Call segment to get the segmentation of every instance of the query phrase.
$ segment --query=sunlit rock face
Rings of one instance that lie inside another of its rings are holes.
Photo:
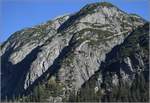
[[[55,19],[56,20],[49,21],[43,24],[30,28],[24,29],[14,33],[8,40],[3,43],[1,47],[2,67],[2,96],[9,96],[21,93],[27,89],[40,79],[49,77],[53,76],[57,78],[61,83],[65,84],[65,91],[77,90],[93,75],[99,70],[102,64],[106,59],[108,53],[111,52],[114,47],[124,42],[125,38],[127,38],[133,30],[139,26],[144,25],[145,21],[141,18],[137,16],[128,14],[122,11],[116,7],[111,4],[107,3],[96,3],[92,4],[89,4],[84,7],[78,12],[71,15],[62,16]],[[123,58],[123,63],[126,65],[128,70],[132,72],[135,71],[130,57]],[[124,70],[122,72],[125,81],[131,80],[130,79]],[[117,75],[113,75],[113,84],[117,85]],[[142,66],[144,66],[144,62],[140,59],[137,62]],[[140,58],[141,55],[137,54],[135,58]]]

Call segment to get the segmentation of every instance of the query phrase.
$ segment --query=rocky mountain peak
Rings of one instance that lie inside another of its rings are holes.
[[[96,2],[98,3],[94,3],[88,4],[81,9],[80,12],[84,13],[83,12],[85,13],[86,12],[91,12],[95,10],[101,9],[105,7],[108,8],[116,8],[113,4],[106,2]]]
[[[81,26],[78,27],[78,25],[82,25],[82,28],[86,28],[90,26],[90,24],[98,26],[111,25],[116,25],[117,27],[122,26],[124,25],[125,27],[129,26],[136,27],[139,25],[143,25],[143,22],[145,22],[141,17],[127,14],[127,13],[121,10],[112,4],[107,2],[99,2],[101,3],[96,3],[88,4],[85,6],[78,12],[70,16],[71,17],[58,28],[58,32],[65,31],[69,32],[68,31],[73,28],[80,29]]]
[[[57,85],[61,85],[61,92],[57,96],[67,100],[71,92],[73,91],[77,92],[82,85],[86,82],[97,72],[104,63],[107,57],[108,59],[107,54],[111,52],[114,47],[123,43],[126,38],[139,26],[144,25],[145,21],[139,17],[132,15],[126,13],[111,4],[106,2],[98,3],[89,4],[84,7],[79,11],[71,15],[65,15],[49,21],[43,24],[35,26],[34,27],[21,30],[13,34],[7,41],[3,43],[1,47],[2,67],[2,97],[4,98],[7,96],[11,98],[14,95],[18,95],[26,93],[28,90],[29,94],[33,88],[42,81],[43,85],[47,84],[50,80]],[[125,61],[130,62],[129,58],[126,58]],[[132,64],[131,62],[127,64]]]

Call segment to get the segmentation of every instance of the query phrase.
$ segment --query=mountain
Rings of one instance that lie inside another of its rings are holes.
[[[24,29],[16,32],[4,42],[1,46],[1,90],[1,94],[2,99],[11,99],[20,97],[18,101],[48,101],[52,102],[63,101],[86,101],[87,99],[83,98],[79,98],[83,96],[87,97],[81,94],[86,94],[91,93],[90,90],[95,91],[100,90],[101,98],[98,94],[98,101],[104,101],[105,96],[109,97],[110,92],[112,92],[115,87],[122,87],[121,84],[128,84],[129,87],[132,87],[135,79],[144,75],[145,85],[148,81],[148,73],[149,69],[148,56],[148,38],[149,24],[144,19],[137,15],[124,12],[115,6],[109,3],[105,2],[98,3],[88,4],[84,7],[78,12],[73,14],[59,17],[54,20],[48,21],[46,23],[29,28]],[[89,99],[90,102],[95,99]],[[85,89],[89,87],[92,89]],[[144,99],[145,102],[148,99]]]

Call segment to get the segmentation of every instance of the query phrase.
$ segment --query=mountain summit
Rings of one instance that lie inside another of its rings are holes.
[[[93,101],[94,97],[97,101],[105,100],[103,97],[109,92],[111,93],[115,87],[119,86],[120,88],[120,83],[127,84],[131,87],[134,85],[134,79],[139,79],[134,75],[138,74],[139,78],[145,73],[147,73],[143,75],[147,78],[148,62],[147,54],[148,48],[148,28],[145,20],[139,16],[128,14],[124,12],[110,3],[103,2],[101,3],[97,3],[89,4],[84,7],[78,12],[71,15],[67,15],[59,17],[54,20],[49,21],[43,24],[35,26],[31,28],[24,29],[16,32],[6,41],[1,45],[1,57],[2,67],[1,71],[2,79],[2,87],[1,85],[2,93],[2,99],[10,99],[21,96],[21,100],[20,98],[19,101],[47,101],[51,102],[68,101],[82,101],[86,102],[88,97],[89,101]],[[84,95],[89,93],[88,87],[91,87],[91,92],[93,96],[87,97],[89,96]],[[96,97],[96,93],[100,93],[100,96]]]

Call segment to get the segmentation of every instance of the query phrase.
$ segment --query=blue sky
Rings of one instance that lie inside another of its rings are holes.
[[[20,30],[27,27],[31,27],[33,26],[41,23],[54,18],[60,15],[68,14],[73,13],[77,11],[81,8],[88,3],[103,1],[107,1],[112,3],[121,9],[127,12],[128,13],[135,13],[139,15],[148,20],[149,20],[149,15],[148,11],[150,3],[149,4],[149,0],[0,0],[0,24],[0,43],[2,43],[4,41],[12,34],[16,31]]]

